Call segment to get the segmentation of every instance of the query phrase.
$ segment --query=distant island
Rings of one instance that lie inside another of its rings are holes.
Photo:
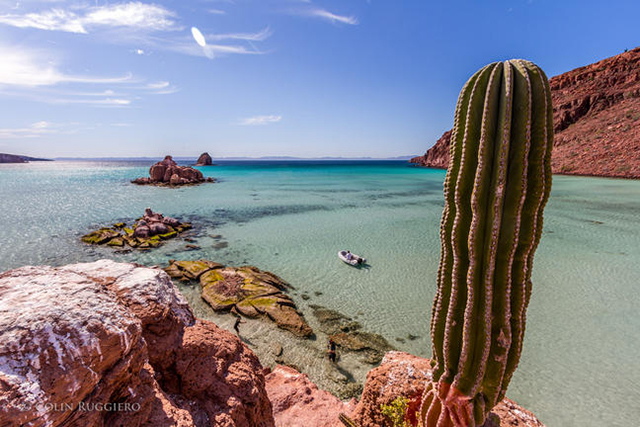
[[[0,153],[0,163],[27,163],[31,161],[52,161],[51,159],[37,158],[26,156],[20,155],[16,155],[4,153]]]
[[[640,64],[640,47],[584,67],[579,68],[549,79],[552,94],[555,138],[552,156],[552,171],[559,174],[630,178],[640,179],[640,75],[638,71]],[[412,159],[411,163],[433,168],[447,168],[449,160],[449,146],[451,135],[450,129],[423,155]]]

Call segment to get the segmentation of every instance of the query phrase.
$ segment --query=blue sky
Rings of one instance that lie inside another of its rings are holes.
[[[508,1],[344,0],[193,0],[124,1],[0,0],[0,152],[42,156],[195,156],[206,150],[214,157],[282,155],[303,156],[364,156],[383,157],[423,153],[451,124],[457,95],[467,78],[486,63],[517,57],[532,60],[553,76],[638,46],[639,1],[515,0]],[[194,26],[204,35],[206,47],[199,46],[191,33]]]

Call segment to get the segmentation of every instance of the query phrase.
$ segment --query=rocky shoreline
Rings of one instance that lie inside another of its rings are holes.
[[[59,267],[25,267],[0,274],[0,425],[68,425],[189,426],[202,425],[255,427],[296,426],[314,427],[339,426],[338,413],[346,413],[362,426],[380,426],[382,418],[380,405],[401,395],[412,399],[430,378],[429,361],[405,353],[387,352],[379,367],[369,372],[360,401],[344,402],[315,386],[306,376],[291,368],[279,366],[267,371],[256,356],[239,338],[208,321],[197,319],[188,303],[166,273],[160,269],[103,260],[97,262]],[[493,411],[503,426],[543,426],[532,414],[506,399]],[[108,402],[130,410],[86,411],[79,409]],[[347,320],[328,313],[338,330]]]

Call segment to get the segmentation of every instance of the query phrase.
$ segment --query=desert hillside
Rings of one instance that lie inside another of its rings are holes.
[[[576,69],[550,79],[554,111],[554,122],[555,138],[552,159],[553,173],[632,178],[640,178],[640,47],[632,50],[587,66]],[[447,131],[425,155],[414,158],[410,162],[428,167],[447,168],[449,157],[448,147],[452,131]]]

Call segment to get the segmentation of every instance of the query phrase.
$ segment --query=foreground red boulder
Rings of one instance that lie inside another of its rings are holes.
[[[266,387],[269,398],[272,404],[276,426],[283,426],[292,427],[296,426],[313,427],[344,427],[338,418],[339,414],[352,412],[356,403],[355,398],[348,402],[344,402],[326,391],[319,389],[307,376],[290,367],[278,365],[273,371],[266,376]]]
[[[178,166],[171,156],[167,155],[164,160],[153,165],[150,169],[148,178],[137,178],[131,182],[139,185],[153,185],[176,186],[198,184],[205,182],[215,182],[211,177],[205,178],[202,173],[198,170],[188,166]]]
[[[103,260],[98,262],[60,267],[23,267],[0,275],[0,425],[59,426],[173,426],[274,427],[272,412],[265,388],[263,369],[255,355],[239,339],[210,322],[196,320],[186,301],[173,285],[168,275],[160,270]]]

